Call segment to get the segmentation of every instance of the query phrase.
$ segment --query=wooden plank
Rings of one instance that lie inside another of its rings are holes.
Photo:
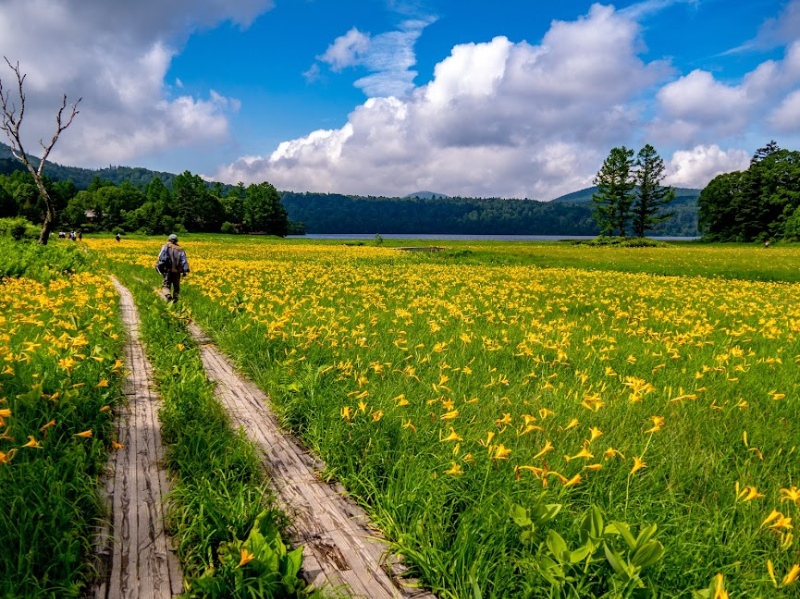
[[[163,514],[163,500],[169,489],[166,474],[162,466],[164,453],[157,416],[160,400],[153,390],[151,370],[139,338],[139,319],[130,293],[114,279],[114,283],[120,296],[120,304],[123,320],[129,334],[124,356],[128,373],[125,388],[126,404],[119,409],[117,416],[117,440],[124,446],[112,455],[109,461],[107,487],[112,511],[111,528],[112,540],[105,559],[107,566],[103,576],[94,587],[94,599],[169,599],[183,592],[182,573],[166,533]]]
[[[402,598],[435,599],[434,594],[416,587],[416,581],[398,578],[397,574],[405,571],[398,557],[388,554],[386,545],[369,526],[367,515],[346,496],[340,486],[327,484],[319,480],[316,474],[325,465],[281,430],[269,407],[269,400],[257,386],[236,372],[233,366],[216,348],[205,333],[191,322],[189,330],[201,346],[201,355],[208,377],[216,383],[216,393],[235,426],[241,427],[260,450],[262,462],[267,472],[280,507],[292,520],[293,543],[304,545],[303,577],[317,588],[324,587],[356,597],[376,599]]]

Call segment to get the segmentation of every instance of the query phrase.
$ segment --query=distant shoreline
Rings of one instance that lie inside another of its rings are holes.
[[[458,241],[563,241],[586,240],[593,239],[597,236],[551,235],[479,235],[457,234],[380,234],[380,238],[395,240],[435,240]],[[303,235],[288,235],[288,239],[353,240],[374,240],[377,235],[360,233],[348,234],[318,234],[310,233]],[[663,241],[694,241],[700,239],[699,237],[650,237],[651,239]]]

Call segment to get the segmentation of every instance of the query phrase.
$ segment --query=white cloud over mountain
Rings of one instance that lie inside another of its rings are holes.
[[[552,197],[589,184],[608,147],[627,139],[638,119],[636,100],[639,93],[670,75],[669,65],[659,61],[645,63],[637,57],[640,25],[615,13],[613,8],[594,5],[588,15],[573,22],[555,22],[540,44],[514,43],[501,36],[486,43],[456,45],[449,56],[436,66],[433,80],[402,100],[394,97],[371,98],[353,111],[343,129],[312,133],[309,137],[285,142],[269,156],[237,161],[216,174],[222,180],[269,180],[280,188],[370,194],[403,194],[410,188],[442,188],[452,195]]]
[[[434,19],[405,15],[395,30],[371,34],[354,27],[333,41],[305,74],[312,86],[324,69],[331,77],[358,68],[365,74],[354,82],[369,98],[351,111],[341,126],[316,131],[265,149],[261,156],[245,156],[220,167],[213,177],[230,183],[270,181],[280,189],[395,195],[422,188],[455,195],[551,198],[589,185],[610,148],[622,144],[636,148],[651,142],[668,162],[671,184],[702,188],[713,175],[746,166],[748,153],[772,138],[789,147],[800,140],[800,0],[790,0],[781,13],[762,27],[750,46],[783,48],[783,55],[763,62],[740,79],[728,79],[711,69],[680,72],[667,60],[644,60],[647,31],[640,22],[671,5],[692,0],[646,0],[620,11],[595,3],[586,14],[570,21],[555,21],[537,43],[511,40],[506,37],[456,45],[436,66],[431,82],[417,87],[415,45]],[[218,146],[234,137],[231,121],[240,101],[212,88],[200,96],[189,94],[178,80],[173,87],[164,81],[171,63],[193,33],[229,22],[245,28],[273,6],[272,0],[139,0],[4,0],[0,5],[0,34],[6,55],[26,72],[28,147],[52,134],[60,93],[83,98],[79,123],[63,135],[52,158],[62,163],[89,166],[137,163],[141,158],[178,149]],[[0,63],[0,76],[7,85],[11,72]]]
[[[571,22],[555,21],[538,46],[498,37],[489,42],[458,45],[436,66],[433,80],[406,97],[373,97],[355,109],[342,129],[312,132],[308,137],[287,141],[269,155],[236,161],[217,172],[219,179],[248,181],[269,180],[282,189],[333,191],[345,193],[402,195],[409,189],[435,189],[454,195],[550,198],[589,185],[610,147],[624,144],[637,148],[649,141],[661,149],[670,167],[671,184],[701,188],[716,174],[746,167],[748,153],[736,146],[755,135],[761,143],[781,132],[797,132],[800,125],[800,42],[789,43],[783,60],[764,62],[737,83],[719,80],[710,72],[699,70],[678,77],[669,63],[662,61],[645,62],[639,57],[643,46],[641,26],[635,18],[675,2],[655,0],[621,12],[609,6],[593,5],[588,14]],[[342,55],[357,63],[349,49],[362,43],[352,32],[329,47],[331,65],[343,65]],[[780,18],[770,25],[776,32],[787,30]],[[794,11],[786,10],[783,17],[793,19]]]

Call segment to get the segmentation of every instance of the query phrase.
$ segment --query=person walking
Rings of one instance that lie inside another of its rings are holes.
[[[155,267],[157,271],[163,276],[162,293],[167,301],[177,302],[179,296],[181,278],[190,272],[188,261],[184,249],[178,243],[178,238],[176,234],[170,234],[167,242],[161,248]]]

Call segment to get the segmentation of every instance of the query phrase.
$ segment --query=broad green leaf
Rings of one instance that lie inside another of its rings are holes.
[[[651,526],[642,528],[638,535],[636,539],[636,544],[637,548],[641,547],[651,539],[654,535],[657,530],[657,524],[652,524]]]
[[[664,547],[658,540],[651,540],[639,547],[631,558],[631,564],[640,568],[646,568],[658,562],[664,554]]]
[[[636,549],[636,541],[630,531],[627,524],[623,522],[615,521],[610,525],[624,538],[630,549]]]
[[[521,527],[525,527],[529,526],[532,522],[528,516],[527,510],[520,505],[516,504],[512,504],[510,511],[511,518],[517,526]]]
[[[625,580],[629,580],[631,577],[628,566],[624,561],[620,554],[606,544],[605,542],[603,545],[607,561],[618,575],[622,576]]]
[[[569,563],[576,564],[585,560],[587,556],[591,554],[594,548],[590,543],[587,543],[575,550],[569,553]]]
[[[547,538],[546,543],[551,552],[559,562],[563,562],[568,556],[568,549],[565,541],[556,531],[550,530],[547,534]]]

